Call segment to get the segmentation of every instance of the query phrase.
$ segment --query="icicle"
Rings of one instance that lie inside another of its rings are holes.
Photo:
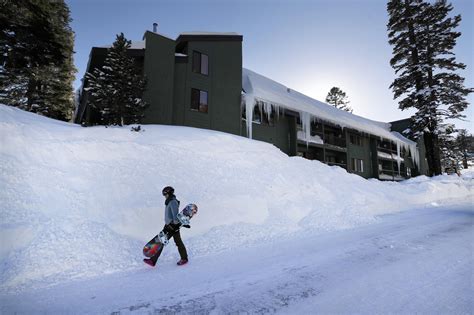
[[[246,117],[247,137],[251,139],[252,139],[252,133],[253,113],[256,102],[253,96],[246,93],[245,98],[245,105]]]
[[[260,114],[261,120],[263,117],[263,102],[259,101],[257,101],[258,109]]]
[[[400,172],[401,162],[401,158],[400,154],[401,150],[400,145],[400,141],[396,141],[397,149],[397,159],[398,171],[398,175],[401,176]]]
[[[264,110],[267,114],[268,121],[272,120],[271,119],[272,108],[272,104],[265,102],[264,103]]]
[[[419,154],[419,150],[417,148],[416,143],[413,145],[409,145],[410,155],[411,153],[412,160],[416,166],[420,167]]]
[[[305,112],[300,112],[300,118],[302,125],[303,132],[305,136],[305,140],[308,148],[309,145],[310,134],[311,128],[311,116],[309,113]]]
[[[416,143],[410,144],[408,144],[403,142],[401,143],[400,143],[404,149],[408,150],[410,153],[410,155],[415,167],[420,167],[419,155],[419,151]]]
[[[279,121],[280,117],[280,107],[278,105],[274,105],[275,110],[277,115],[277,121]]]

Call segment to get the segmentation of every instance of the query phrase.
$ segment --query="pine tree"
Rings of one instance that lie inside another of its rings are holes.
[[[441,127],[445,118],[463,118],[462,113],[468,105],[465,97],[474,90],[463,86],[464,78],[453,71],[466,68],[464,64],[456,62],[454,55],[452,51],[460,33],[453,30],[459,25],[461,19],[459,15],[452,18],[448,16],[453,7],[444,0],[437,1],[433,4],[427,3],[420,0],[390,0],[387,5],[387,10],[389,14],[388,31],[389,42],[393,48],[393,56],[390,63],[398,76],[390,86],[394,94],[395,99],[399,98],[399,108],[403,110],[414,107],[417,111],[412,118],[412,126],[411,133],[416,138],[423,136],[430,175],[436,175],[441,173],[441,164],[439,148],[439,136],[444,131]]]
[[[439,128],[441,132],[439,133],[438,142],[439,147],[440,151],[440,156],[441,166],[443,170],[452,169],[457,169],[461,158],[459,150],[457,144],[456,140],[455,135],[456,130],[453,124],[441,124]]]
[[[469,136],[469,135],[466,129],[462,129],[458,131],[458,134],[455,141],[456,141],[456,145],[459,151],[460,156],[461,156],[463,168],[466,169],[468,168],[468,155],[471,143],[470,142],[470,137],[472,140],[472,136]]]
[[[73,107],[72,98],[72,83],[75,71],[72,60],[73,48],[73,33],[69,25],[71,20],[69,9],[63,0],[48,1],[44,0],[27,0],[21,1],[5,0],[0,3],[0,53],[1,57],[0,74],[0,102],[59,119],[67,120]]]
[[[84,89],[90,94],[89,105],[96,109],[100,112],[103,124],[108,125],[121,125],[135,123],[139,123],[143,115],[144,110],[148,105],[142,98],[146,85],[146,81],[140,70],[135,64],[133,58],[127,55],[127,51],[130,47],[131,41],[127,40],[123,33],[117,35],[116,40],[113,45],[109,50],[103,66],[94,70],[86,75],[88,82],[88,86]]]
[[[333,87],[328,93],[326,99],[326,103],[330,104],[339,109],[352,113],[353,109],[347,105],[349,102],[345,92],[343,92],[340,88],[336,87]]]
[[[69,25],[71,21],[69,7],[62,1],[52,1],[52,6],[54,14],[54,33],[57,41],[61,43],[62,49],[62,53],[64,58],[60,64],[56,65],[50,65],[47,70],[48,76],[42,83],[44,92],[45,108],[48,116],[54,118],[64,120],[71,120],[75,106],[74,101],[73,82],[75,78],[74,74],[76,71],[73,62],[74,33]]]

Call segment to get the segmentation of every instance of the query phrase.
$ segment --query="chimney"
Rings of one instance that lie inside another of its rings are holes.
[[[158,23],[154,22],[156,23],[153,23],[153,32],[157,33],[155,32],[157,32]]]

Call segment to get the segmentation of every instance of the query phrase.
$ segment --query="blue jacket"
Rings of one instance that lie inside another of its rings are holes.
[[[177,215],[179,211],[179,202],[174,195],[173,195],[165,201],[166,208],[165,209],[165,224],[171,224],[171,223],[175,224],[179,223],[178,218],[177,220]]]

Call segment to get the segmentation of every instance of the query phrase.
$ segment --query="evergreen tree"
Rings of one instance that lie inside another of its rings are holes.
[[[75,71],[72,60],[73,48],[73,33],[69,25],[71,20],[69,9],[63,0],[48,1],[44,0],[25,0],[21,1],[5,0],[0,2],[0,102],[34,112],[40,113],[53,118],[68,120],[73,107],[72,98],[72,83]]]
[[[117,35],[116,40],[113,45],[109,50],[103,66],[94,70],[86,75],[88,82],[88,87],[84,89],[90,94],[89,105],[96,109],[100,112],[102,121],[106,125],[121,125],[135,123],[139,123],[143,115],[144,109],[149,105],[141,98],[146,87],[146,81],[140,70],[135,64],[133,58],[127,55],[127,50],[130,48],[131,42],[125,38],[123,33]]]
[[[458,168],[459,163],[461,159],[455,136],[456,131],[453,124],[441,124],[439,128],[440,130],[438,139],[438,143],[440,151],[440,156],[441,166],[443,170]]]
[[[388,31],[389,42],[393,48],[393,56],[390,63],[398,77],[394,81],[390,87],[393,91],[395,99],[400,98],[399,105],[400,109],[416,108],[416,112],[412,119],[412,126],[411,133],[416,138],[423,136],[425,145],[430,175],[436,175],[441,173],[441,164],[439,146],[439,136],[445,129],[441,128],[445,118],[463,118],[462,113],[468,105],[465,97],[474,90],[463,86],[464,79],[454,71],[465,68],[464,64],[456,62],[454,55],[452,51],[460,33],[453,30],[459,25],[461,19],[459,15],[452,18],[448,16],[453,7],[444,0],[439,0],[432,4],[417,0],[390,0],[386,6],[389,14]]]
[[[472,144],[472,136],[469,136],[469,135],[466,129],[460,129],[456,138],[456,145],[459,151],[460,156],[462,160],[462,164],[464,169],[468,169],[468,154],[471,148]]]
[[[336,87],[332,87],[334,88],[331,88],[327,95],[326,99],[326,103],[330,104],[337,108],[351,113],[353,112],[352,108],[348,106],[349,102],[345,92],[343,92],[340,88]]]

